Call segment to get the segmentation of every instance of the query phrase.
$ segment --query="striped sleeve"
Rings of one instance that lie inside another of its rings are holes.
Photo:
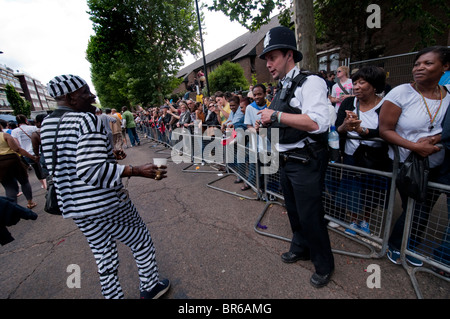
[[[119,199],[119,191],[123,186],[120,177],[123,171],[124,166],[118,164],[112,153],[110,144],[103,127],[97,120],[96,115],[78,112],[67,112],[57,133],[56,128],[59,120],[59,116],[50,116],[43,121],[41,132],[42,147],[46,165],[50,173],[55,169],[53,179],[55,183],[58,202],[62,210],[64,218],[73,218],[100,213],[113,210],[123,204]],[[57,136],[55,166],[52,159],[52,149],[56,132]]]
[[[123,166],[117,164],[114,158],[111,158],[110,145],[104,128],[102,124],[95,115],[89,113],[83,118],[76,154],[76,165],[78,177],[87,184],[100,188],[113,188],[117,186],[121,183],[121,175],[123,171]]]

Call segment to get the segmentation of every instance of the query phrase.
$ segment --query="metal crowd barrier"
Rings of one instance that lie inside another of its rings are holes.
[[[203,130],[203,126],[198,126],[192,133],[190,129],[183,128],[174,130],[172,133],[172,139],[174,142],[172,152],[173,155],[183,156],[183,159],[179,158],[180,161],[190,164],[182,170],[182,172],[189,173],[211,173],[216,174],[221,171],[226,172],[226,168],[224,164],[224,157],[223,153],[221,133],[215,132],[220,136],[206,136],[202,134]],[[204,126],[206,130],[208,126]],[[204,155],[208,153],[208,157]]]
[[[450,270],[450,186],[431,182],[428,182],[428,191],[429,201],[419,207],[417,203],[409,197],[406,212],[406,216],[400,256],[402,265],[410,277],[413,287],[419,300],[423,298],[419,283],[416,277],[417,273],[422,272],[429,273],[450,283]],[[411,256],[423,262],[423,266],[417,267],[410,266],[406,260],[407,256]],[[437,273],[442,271],[444,275]]]
[[[392,173],[337,163],[329,163],[326,174],[324,191],[322,195],[325,213],[325,219],[338,225],[339,228],[328,226],[328,229],[353,241],[366,248],[370,252],[366,253],[352,252],[333,248],[333,252],[361,258],[380,258],[385,256],[395,202],[395,184],[390,182],[395,179],[397,169],[393,169]],[[265,216],[270,208],[275,204],[283,206],[284,199],[281,188],[279,172],[266,177],[265,190],[267,201],[266,205],[254,225],[254,230],[259,234],[290,242],[290,238],[271,233],[261,228]],[[370,233],[357,229],[351,228],[352,218],[351,213],[358,217],[358,221],[365,220],[369,226]],[[344,229],[352,229],[357,235],[348,235]],[[398,167],[398,160],[394,160],[394,167]]]
[[[393,172],[386,172],[337,163],[329,163],[326,174],[323,198],[325,217],[328,221],[336,223],[339,227],[335,228],[329,225],[328,229],[368,249],[369,253],[363,253],[334,249],[332,252],[362,258],[382,258],[387,251],[396,198],[396,180],[399,159],[398,148],[391,145],[394,150]],[[193,166],[205,166],[224,165],[226,170],[221,177],[208,183],[208,187],[231,194],[251,199],[265,200],[266,205],[254,224],[254,229],[258,234],[289,242],[291,239],[281,235],[269,232],[270,225],[262,227],[265,216],[274,205],[284,206],[284,199],[281,188],[279,172],[261,175],[263,165],[259,162],[250,164],[249,157],[258,155],[257,148],[237,142],[230,156],[230,145],[224,147],[220,157],[225,160],[221,163],[215,162],[204,156],[203,151],[212,143],[222,144],[222,135],[214,136],[209,139],[186,130],[181,133],[166,130],[165,143],[155,129],[149,128],[148,137],[170,148],[172,156],[176,154],[186,156],[191,164],[184,171]],[[420,222],[414,221],[416,202],[409,197],[407,209],[400,260],[410,278],[418,298],[423,298],[415,275],[419,272],[427,272],[449,282],[450,266],[450,197],[450,186],[429,182],[429,192],[434,199],[431,206],[427,208],[426,220]],[[256,198],[244,196],[213,185],[217,182],[229,176],[238,176],[248,184],[257,194]],[[348,235],[344,230],[351,227],[352,218],[348,211],[363,212],[369,225],[370,233],[355,228],[356,236]],[[410,267],[406,261],[406,256],[413,256],[439,271],[445,272],[445,277],[426,267]],[[422,227],[418,244],[412,249],[408,243],[412,233],[417,233],[418,224]],[[194,147],[184,148],[180,141],[180,134],[186,143],[197,144],[203,152],[195,152]],[[204,172],[217,173],[218,170],[201,170],[197,169],[188,171],[199,173]],[[243,163],[237,160],[244,158]]]
[[[260,163],[258,160],[258,156],[256,135],[252,134],[248,135],[249,140],[246,144],[245,137],[247,136],[238,134],[234,139],[230,138],[224,146],[224,155],[227,173],[227,174],[207,184],[208,187],[233,195],[252,200],[257,200],[261,198],[262,190],[262,184],[260,170]],[[234,176],[240,179],[253,190],[255,196],[250,196],[223,188],[215,186],[214,184],[230,176]]]
[[[144,134],[143,138],[141,135],[141,141],[145,140],[150,142],[150,148],[153,148],[155,152],[170,161],[171,159],[171,152],[172,148],[171,139],[171,132],[168,128],[163,130],[163,133],[157,127],[151,126],[149,122],[140,123],[140,124],[137,128],[138,133]]]

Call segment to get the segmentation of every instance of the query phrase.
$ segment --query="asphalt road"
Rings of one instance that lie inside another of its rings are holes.
[[[288,265],[281,262],[280,255],[289,248],[289,243],[259,234],[254,229],[255,222],[265,207],[265,201],[247,199],[209,188],[207,184],[219,178],[219,172],[208,166],[192,166],[188,163],[178,164],[168,161],[168,178],[161,181],[134,177],[129,182],[130,196],[150,230],[156,248],[158,265],[161,277],[170,278],[172,286],[163,299],[190,300],[231,300],[256,299],[260,300],[333,299],[415,299],[416,295],[409,276],[402,266],[394,265],[385,257],[372,259],[358,258],[335,253],[336,270],[328,286],[320,289],[313,288],[309,282],[314,266],[307,260]],[[72,221],[43,212],[44,191],[33,173],[29,172],[37,207],[33,210],[40,216],[34,221],[23,220],[8,229],[16,240],[0,248],[0,299],[102,299],[95,262],[85,238]],[[126,246],[119,244],[120,267],[119,276],[126,299],[139,299],[139,283],[137,271],[132,254]],[[169,157],[170,153],[144,138],[140,146],[125,150],[129,156],[121,163],[137,165],[150,161],[155,157]],[[423,296],[430,299],[448,299],[450,295],[450,284],[426,273],[418,273],[417,277]],[[273,205],[264,221],[265,231],[288,237],[290,233],[287,217],[281,206]],[[334,249],[365,252],[365,248],[342,236],[330,231],[331,242]],[[218,182],[216,186],[239,193],[242,184],[233,184],[234,176],[230,175]],[[379,287],[372,288],[368,287],[371,265],[379,266]],[[19,204],[26,205],[26,199],[22,195],[18,200]],[[252,190],[242,194],[253,196]],[[5,195],[2,187],[0,195]]]

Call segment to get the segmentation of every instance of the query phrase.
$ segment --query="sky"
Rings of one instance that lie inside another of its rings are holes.
[[[90,63],[84,58],[90,36],[94,34],[86,0],[0,0],[1,15],[0,22],[0,51],[4,51],[0,56],[0,63],[9,67],[14,70],[28,74],[45,85],[55,76],[63,74],[76,74],[86,80],[94,94],[95,90],[92,84],[90,76]],[[205,27],[203,31],[207,33],[203,38],[205,54],[208,54],[248,31],[237,22],[231,22],[223,13],[211,12],[205,9]],[[184,58],[185,66],[197,60],[190,54]]]

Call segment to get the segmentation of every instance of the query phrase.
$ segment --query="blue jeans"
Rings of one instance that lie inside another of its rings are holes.
[[[127,132],[129,136],[132,146],[135,146],[136,143],[140,144],[140,141],[138,135],[136,131],[136,128],[127,128]]]
[[[414,212],[413,212],[410,238],[410,242],[407,248],[412,249],[420,244],[422,236],[428,222],[430,212],[434,206],[438,198],[439,194],[428,192],[427,197],[424,203],[420,203],[416,202],[414,208]],[[402,202],[402,213],[395,223],[389,239],[389,246],[393,249],[400,250],[402,242],[404,226],[405,224],[408,195],[399,190],[399,194]],[[431,168],[429,176],[429,181],[436,181],[439,172],[439,168]]]

